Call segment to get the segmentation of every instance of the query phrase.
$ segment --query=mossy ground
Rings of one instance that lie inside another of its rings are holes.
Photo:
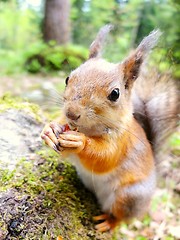
[[[6,170],[1,170],[0,175],[0,193],[10,189],[15,189],[19,194],[13,198],[20,200],[16,203],[14,202],[14,208],[18,209],[14,215],[6,218],[9,208],[7,203],[7,211],[4,212],[0,221],[0,226],[6,234],[9,229],[12,222],[24,218],[20,222],[20,226],[18,225],[10,231],[11,239],[38,239],[56,239],[58,235],[65,239],[75,240],[78,239],[109,239],[111,238],[110,234],[100,234],[95,231],[92,220],[92,216],[101,213],[95,198],[90,192],[86,190],[77,176],[75,169],[69,164],[61,161],[57,155],[50,150],[45,149],[40,151],[35,155],[30,156],[29,159],[21,159],[15,171],[9,172]],[[21,200],[24,201],[23,205],[24,212],[22,212],[22,204]],[[28,206],[26,210],[24,206],[28,204]],[[26,195],[26,201],[24,199]]]

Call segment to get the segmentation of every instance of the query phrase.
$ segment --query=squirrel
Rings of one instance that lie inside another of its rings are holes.
[[[102,27],[90,47],[89,59],[76,69],[72,71],[65,81],[66,85],[63,97],[64,102],[62,115],[58,120],[51,122],[45,126],[41,134],[41,137],[49,147],[53,148],[57,152],[61,154],[73,154],[74,157],[72,161],[75,166],[79,176],[86,187],[96,195],[98,201],[101,206],[103,215],[93,217],[97,223],[95,227],[98,231],[102,232],[112,230],[121,222],[129,221],[130,219],[142,216],[147,210],[154,191],[156,186],[156,158],[159,146],[164,142],[167,137],[177,125],[177,117],[179,112],[178,103],[178,96],[176,87],[169,77],[153,72],[153,68],[147,71],[145,61],[149,53],[156,45],[161,34],[159,30],[152,31],[124,61],[116,64],[108,62],[101,57],[102,48],[105,42],[106,36],[112,28],[111,24]]]

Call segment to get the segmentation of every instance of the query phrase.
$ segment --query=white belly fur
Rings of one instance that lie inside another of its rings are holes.
[[[84,168],[79,159],[77,156],[71,158],[71,161],[76,168],[78,174],[80,178],[84,184],[90,191],[94,192],[98,200],[102,207],[103,211],[108,213],[109,212],[111,213],[113,203],[116,201],[116,197],[120,194],[117,194],[122,190],[130,195],[134,196],[134,195],[138,197],[139,196],[143,198],[150,199],[154,191],[156,183],[155,171],[153,170],[147,178],[147,179],[141,182],[139,182],[133,185],[126,188],[121,189],[120,184],[120,175],[117,176],[117,171],[108,172],[107,174],[97,174],[89,171]]]
[[[72,161],[71,161],[76,168],[78,174],[80,178],[84,184],[90,191],[94,192],[98,200],[102,207],[102,210],[106,212],[107,212],[111,211],[111,207],[113,203],[115,200],[115,195],[116,185],[118,188],[119,182],[118,180],[117,185],[115,183],[115,179],[113,178],[113,174],[110,173],[106,174],[97,174],[89,171],[85,169],[78,158],[79,157],[73,156],[74,160]],[[113,181],[113,185],[112,183]]]

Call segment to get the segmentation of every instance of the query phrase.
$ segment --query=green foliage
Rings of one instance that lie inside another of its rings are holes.
[[[135,41],[134,44],[136,45],[140,42],[142,38],[155,28],[159,28],[163,33],[161,40],[160,47],[157,49],[155,57],[158,63],[160,70],[165,72],[170,69],[173,70],[174,76],[178,78],[180,75],[179,67],[180,61],[180,44],[179,37],[180,32],[179,28],[177,24],[180,20],[180,5],[172,1],[167,1],[162,0],[158,1],[144,1],[141,7],[140,16],[138,22]]]
[[[40,38],[41,32],[38,24],[38,20],[40,17],[36,12],[30,9],[25,9],[18,7],[17,1],[14,0],[4,1],[5,2],[0,1],[0,70],[1,74],[11,74],[18,73],[23,71],[24,57],[24,51],[26,51],[27,46],[37,41],[38,38]]]
[[[40,30],[37,25],[37,20],[38,16],[37,13],[29,9],[19,9],[15,1],[9,1],[6,3],[0,2],[0,35],[0,47],[1,49],[5,49],[18,50],[26,48],[28,44],[36,41],[39,36],[40,38]]]
[[[147,238],[142,236],[138,236],[137,238],[136,236],[136,240],[147,240]]]
[[[180,155],[180,133],[178,132],[174,134],[173,134],[171,138],[169,143],[171,148],[171,152],[176,156],[179,157]],[[177,167],[178,163],[178,161],[174,161],[176,162],[173,162],[173,167]]]
[[[84,48],[79,46],[73,45],[61,46],[57,46],[54,42],[50,42],[49,44],[42,43],[40,42],[35,44],[30,46],[30,47],[25,54],[26,63],[25,66],[26,70],[32,73],[43,72],[56,71],[58,70],[69,71],[74,69],[87,59],[88,51]]]
[[[10,74],[15,72],[29,71],[34,73],[64,70],[76,68],[84,60],[87,55],[83,49],[77,50],[76,45],[80,45],[85,47],[89,47],[100,27],[108,23],[112,23],[115,27],[109,39],[109,43],[104,56],[109,60],[115,62],[121,61],[142,39],[146,35],[155,28],[160,28],[163,33],[161,44],[154,55],[155,62],[161,71],[165,71],[172,69],[175,77],[179,79],[180,75],[179,65],[180,63],[180,43],[179,39],[180,33],[180,29],[178,24],[180,21],[180,6],[179,1],[173,0],[161,0],[157,1],[133,0],[129,1],[119,0],[108,1],[108,0],[101,1],[97,0],[90,1],[80,0],[71,0],[71,30],[72,42],[75,46],[67,46],[59,48],[52,45],[49,46],[42,43],[42,21],[44,12],[40,6],[38,11],[29,6],[28,9],[23,1],[10,0],[6,1],[0,1],[0,69],[1,73]],[[26,64],[24,70],[24,63],[27,59],[31,60]]]
[[[23,65],[24,61],[23,54],[21,50],[17,51],[12,50],[8,49],[1,49],[0,47],[0,70],[1,74],[13,74],[18,73],[23,71]]]
[[[155,56],[155,62],[162,72],[172,69],[175,77],[179,78],[180,76],[179,66],[180,58],[180,43],[179,39],[180,33],[178,22],[180,21],[180,5],[178,1],[165,0],[153,1],[136,0],[126,1],[118,0],[110,1],[106,0],[102,2],[97,0],[92,1],[72,0],[72,13],[71,15],[73,28],[73,37],[75,43],[83,43],[86,47],[92,42],[99,28],[108,23],[114,23],[115,29],[112,34],[113,38],[107,49],[105,57],[109,60],[117,62],[122,60],[147,34],[154,29],[160,28],[163,33],[161,45],[161,48],[157,50],[157,54]],[[92,35],[88,35],[90,31]]]
[[[180,134],[178,133],[175,134],[171,137],[170,142],[171,146],[179,147],[180,145]]]

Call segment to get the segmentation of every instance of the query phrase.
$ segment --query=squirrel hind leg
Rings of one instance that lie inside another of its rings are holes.
[[[95,229],[100,232],[112,231],[117,225],[119,222],[120,221],[113,216],[108,214],[103,214],[98,216],[93,217],[93,220],[96,221],[102,221],[102,222],[95,225]]]

